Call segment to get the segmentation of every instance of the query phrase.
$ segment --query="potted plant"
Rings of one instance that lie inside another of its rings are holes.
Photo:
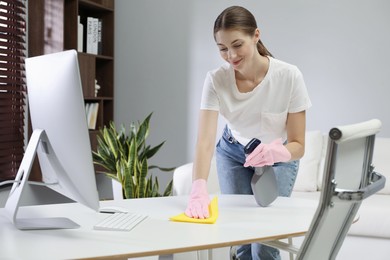
[[[132,121],[128,134],[123,124],[119,130],[116,129],[114,122],[110,122],[109,126],[105,126],[99,130],[100,134],[97,138],[98,143],[97,152],[93,151],[93,160],[95,164],[102,166],[106,170],[102,172],[107,176],[117,181],[121,184],[124,198],[137,198],[152,197],[169,196],[172,192],[172,179],[168,184],[162,194],[160,194],[158,178],[148,174],[150,170],[156,168],[162,171],[172,171],[176,168],[164,168],[154,165],[149,165],[148,160],[156,154],[163,145],[165,141],[154,147],[146,144],[146,140],[149,134],[149,124],[152,113],[145,118],[143,122],[137,124]]]

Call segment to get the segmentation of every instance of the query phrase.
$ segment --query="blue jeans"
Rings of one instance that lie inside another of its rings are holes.
[[[216,157],[218,177],[221,191],[222,194],[252,194],[251,184],[251,179],[254,173],[254,168],[243,166],[245,159],[244,146],[237,141],[231,134],[229,129],[226,126],[224,132],[216,147]],[[288,162],[275,163],[273,167],[278,184],[280,196],[290,196],[294,185],[298,170],[299,165],[299,161],[292,161]],[[275,260],[281,259],[280,257],[279,250],[271,247],[256,243],[252,244],[237,246],[237,256],[240,260],[253,259],[266,260],[270,259]]]

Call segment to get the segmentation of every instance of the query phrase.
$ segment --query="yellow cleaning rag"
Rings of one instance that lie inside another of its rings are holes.
[[[218,217],[218,204],[217,197],[214,197],[210,203],[209,206],[209,212],[210,216],[208,218],[204,219],[197,219],[189,217],[183,213],[180,214],[172,217],[169,219],[172,221],[185,222],[196,223],[211,224],[215,223]]]

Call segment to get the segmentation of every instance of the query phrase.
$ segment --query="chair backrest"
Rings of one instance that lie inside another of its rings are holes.
[[[378,173],[374,172],[371,164],[376,133],[380,132],[381,122],[376,119],[356,124],[337,127],[330,130],[323,180],[321,195],[319,205],[308,232],[300,249],[296,259],[303,260],[315,259],[318,260],[325,259],[323,260],[335,259],[347,233],[351,225],[357,218],[356,214],[361,204],[363,199],[375,193],[384,187],[385,182],[385,178]]]

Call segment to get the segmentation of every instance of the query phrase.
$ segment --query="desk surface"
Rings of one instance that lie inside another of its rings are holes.
[[[22,207],[19,211],[21,217],[28,212],[29,216],[44,217],[66,216],[82,226],[78,229],[58,230],[39,230],[21,231],[15,228],[4,215],[4,209],[0,208],[0,241],[1,245],[0,259],[124,259],[132,257],[169,254],[181,252],[222,247],[259,241],[266,241],[302,235],[308,230],[317,206],[317,202],[312,200],[280,197],[269,207],[263,209],[257,205],[253,196],[249,195],[218,195],[219,217],[215,224],[199,224],[176,222],[169,221],[169,217],[182,213],[186,206],[188,197],[184,196],[125,200],[121,201],[102,201],[101,206],[114,205],[124,207],[150,216],[130,232],[118,231],[95,231],[92,226],[107,215],[95,212],[77,203]]]

